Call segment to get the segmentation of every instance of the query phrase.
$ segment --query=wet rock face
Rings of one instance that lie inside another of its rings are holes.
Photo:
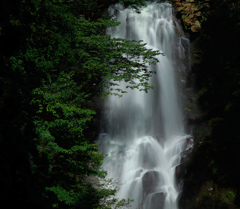
[[[164,208],[164,202],[166,197],[166,193],[162,192],[157,192],[158,187],[163,183],[163,181],[160,173],[156,171],[148,171],[148,172],[144,174],[142,181],[143,191],[143,205],[145,204],[149,206],[150,204],[152,209],[154,209],[156,208],[160,209]],[[158,184],[156,183],[157,181],[158,183]]]
[[[194,0],[172,0],[172,3],[176,10],[178,14],[181,18],[183,22],[185,29],[194,33],[200,32],[201,28],[201,23],[207,20],[207,17],[209,13],[209,7],[210,9],[209,1],[211,0],[207,0],[199,2],[200,1]]]
[[[145,198],[148,194],[153,193],[156,191],[156,186],[157,188],[156,182],[161,182],[161,179],[159,173],[155,171],[148,171],[148,172],[144,174],[142,181],[143,189]]]
[[[190,156],[193,151],[194,145],[194,139],[193,137],[189,137],[186,141],[185,145],[185,149],[181,154],[181,164],[177,166],[175,172],[175,176],[177,184],[177,185],[181,186],[181,183],[183,178],[186,173],[186,169],[190,160]]]
[[[147,200],[146,201],[147,204],[149,208],[154,209],[164,209],[164,204],[166,197],[166,193],[160,192],[158,193],[154,193],[149,195]],[[149,200],[150,204],[148,202]]]

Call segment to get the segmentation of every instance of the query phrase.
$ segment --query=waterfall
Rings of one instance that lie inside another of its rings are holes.
[[[108,173],[108,177],[113,179],[117,182],[119,189],[116,197],[135,199],[132,204],[133,208],[152,209],[178,209],[178,198],[181,191],[181,187],[180,183],[176,181],[176,168],[181,162],[181,153],[188,148],[186,143],[190,136],[184,133],[181,94],[181,84],[179,76],[183,70],[184,49],[183,42],[188,40],[178,31],[182,31],[173,16],[171,3],[148,3],[146,7],[141,9],[141,14],[136,13],[133,9],[124,9],[122,5],[116,5],[109,8],[110,15],[115,15],[121,24],[115,28],[109,29],[108,32],[112,37],[119,38],[124,38],[130,40],[142,40],[147,43],[146,47],[160,50],[165,56],[159,55],[160,62],[156,65],[152,66],[158,73],[152,77],[150,81],[155,88],[148,93],[127,89],[128,93],[124,94],[122,98],[112,96],[106,101],[105,108],[105,123],[106,128],[104,134],[100,134],[99,147],[107,156],[104,161],[103,167]],[[122,82],[118,85],[124,90],[126,84]]]

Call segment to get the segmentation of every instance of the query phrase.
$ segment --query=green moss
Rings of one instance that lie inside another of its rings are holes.
[[[211,181],[208,181],[204,184],[202,186],[198,195],[196,199],[197,204],[203,204],[203,200],[204,202],[206,199],[218,202],[219,203],[230,205],[234,204],[234,201],[236,196],[236,192],[235,190],[231,188],[227,188],[221,187],[210,180]]]

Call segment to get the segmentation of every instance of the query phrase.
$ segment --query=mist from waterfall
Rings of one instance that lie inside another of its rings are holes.
[[[109,8],[110,14],[116,16],[118,21],[122,23],[117,27],[109,29],[108,32],[112,37],[119,38],[124,38],[130,40],[142,40],[147,43],[146,47],[160,50],[165,56],[159,55],[160,62],[156,65],[152,66],[158,73],[152,77],[150,81],[155,88],[147,93],[127,89],[128,93],[124,94],[122,98],[115,96],[111,96],[105,103],[105,134],[100,134],[99,145],[101,149],[107,156],[104,162],[103,168],[108,172],[108,177],[114,179],[118,182],[119,190],[117,197],[135,199],[131,208],[154,209],[178,209],[178,198],[181,191],[181,184],[176,181],[176,176],[175,171],[181,160],[181,153],[189,147],[186,142],[190,136],[184,133],[183,116],[182,112],[181,87],[179,80],[179,75],[183,69],[184,48],[182,43],[188,41],[180,32],[181,30],[175,18],[173,17],[171,4],[167,3],[148,3],[147,7],[141,9],[141,14],[136,13],[133,9],[124,9],[122,5],[116,5]],[[123,90],[126,86],[123,81],[119,85]]]

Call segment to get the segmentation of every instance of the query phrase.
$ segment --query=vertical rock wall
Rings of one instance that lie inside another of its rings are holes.
[[[224,5],[229,5],[233,8],[240,4],[240,1],[228,0],[217,1],[211,0],[172,0],[178,19],[182,21],[186,33],[189,34],[191,42],[191,66],[187,73],[188,75],[187,83],[188,83],[187,89],[190,93],[186,92],[185,113],[186,116],[185,121],[194,138],[194,149],[183,153],[182,165],[176,168],[177,179],[183,180],[183,190],[179,202],[179,209],[236,209],[240,208],[239,188],[237,179],[233,179],[234,184],[232,183],[231,176],[235,176],[235,172],[225,171],[229,166],[220,164],[226,156],[233,161],[236,159],[231,158],[221,151],[228,149],[219,145],[220,141],[214,134],[214,127],[212,122],[206,117],[206,113],[198,103],[199,99],[204,92],[194,81],[200,79],[199,75],[204,69],[208,64],[204,58],[206,57],[206,50],[211,46],[204,44],[209,36],[210,32],[214,31],[214,24],[221,24],[222,22],[217,19],[213,19],[214,12],[218,11],[218,17],[221,21],[221,14],[223,19],[228,17],[225,12],[225,7],[219,7],[223,10],[219,12],[218,8],[220,3],[224,3]],[[231,25],[232,22],[236,24],[234,18],[232,18],[226,21]],[[223,36],[219,29],[217,35],[212,37]],[[212,40],[209,41],[214,41],[215,45],[223,43]],[[230,171],[236,171],[238,166],[236,166]],[[234,41],[235,34],[230,36]],[[192,94],[192,86],[196,90]],[[209,66],[208,70],[214,71]],[[230,154],[231,149],[227,150]],[[223,37],[218,40],[224,40]]]

